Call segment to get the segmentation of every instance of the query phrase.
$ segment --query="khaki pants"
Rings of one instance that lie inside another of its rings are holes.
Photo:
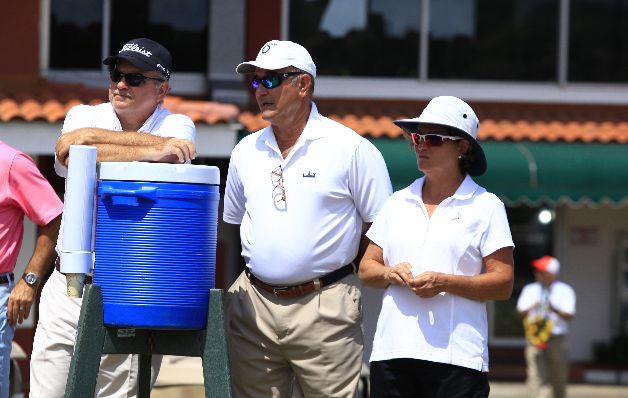
[[[66,291],[66,277],[55,269],[42,290],[39,309],[39,319],[34,339],[32,355],[30,363],[30,398],[63,398],[73,352],[82,299],[68,297]],[[125,398],[136,397],[138,393],[138,372],[139,356],[133,355],[110,354],[102,356],[97,381],[95,397],[104,398]],[[152,373],[151,386],[158,374],[161,361],[161,355],[154,355],[152,359]]]
[[[305,398],[353,398],[357,392],[363,355],[363,339],[361,325],[361,295],[354,274],[319,291],[293,299],[282,299],[251,285],[249,280],[243,272],[228,291],[226,296],[228,332],[234,397],[239,398],[292,398],[294,383],[298,384],[295,389],[297,396],[299,387]]]
[[[531,397],[536,398],[547,398],[552,396],[553,391],[553,398],[564,398],[568,381],[568,354],[567,339],[565,335],[559,336],[552,336],[545,350],[541,350],[529,343],[526,346],[525,353],[527,364],[527,382],[531,392]]]

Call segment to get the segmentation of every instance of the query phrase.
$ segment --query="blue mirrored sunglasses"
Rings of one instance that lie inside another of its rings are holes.
[[[253,77],[251,83],[254,90],[257,90],[260,84],[267,89],[272,89],[280,86],[285,79],[291,76],[297,76],[305,72],[285,72],[283,73],[270,73],[261,78],[257,77]]]

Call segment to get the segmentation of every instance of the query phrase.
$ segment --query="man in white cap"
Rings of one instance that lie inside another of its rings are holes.
[[[296,383],[306,397],[354,397],[358,387],[363,350],[361,298],[355,275],[355,262],[366,225],[372,221],[391,192],[391,184],[382,155],[371,143],[353,131],[321,115],[312,100],[316,67],[307,50],[294,42],[273,40],[264,45],[254,61],[240,63],[235,70],[250,77],[262,116],[271,125],[244,138],[232,152],[225,191],[224,222],[240,224],[242,252],[247,267],[227,292],[228,330],[234,395],[238,397],[292,397],[292,388]]]
[[[146,38],[139,38],[128,41],[117,54],[106,58],[102,63],[109,67],[110,76],[109,93],[109,102],[94,106],[80,105],[71,108],[64,121],[62,132],[55,149],[55,169],[60,176],[66,177],[70,145],[89,145],[97,147],[97,161],[143,161],[177,163],[186,163],[195,157],[195,126],[188,116],[171,113],[160,105],[168,93],[172,61],[169,51],[159,43]],[[30,398],[60,398],[64,395],[76,334],[82,299],[68,296],[66,278],[60,271],[60,265],[57,259],[56,268],[42,289],[38,321],[30,365]],[[135,397],[138,393],[138,355],[107,354],[102,357],[96,389],[96,397],[119,398]],[[162,356],[154,355],[153,360],[153,376],[157,374]],[[87,276],[85,283],[91,283],[91,276]],[[61,247],[61,236],[56,246]]]
[[[524,320],[524,325],[527,343],[525,352],[528,382],[533,397],[545,397],[550,395],[549,388],[551,386],[554,398],[564,398],[568,381],[568,348],[567,341],[568,323],[576,313],[576,297],[573,288],[561,281],[557,280],[557,275],[560,269],[560,263],[556,258],[549,256],[544,256],[533,261],[535,282],[524,286],[517,303],[517,310]]]

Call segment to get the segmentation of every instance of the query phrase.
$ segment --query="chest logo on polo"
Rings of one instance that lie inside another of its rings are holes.
[[[316,174],[311,171],[306,172],[308,173],[304,173],[301,175],[305,178],[315,178]]]
[[[461,219],[461,215],[458,211],[452,218],[452,221],[459,221]]]

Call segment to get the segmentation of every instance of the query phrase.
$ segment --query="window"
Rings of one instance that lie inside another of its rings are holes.
[[[50,15],[50,41],[49,56],[50,68],[67,69],[99,69],[101,59],[102,27],[102,0],[51,0]]]
[[[440,0],[430,2],[429,55],[429,77],[443,79],[462,79],[540,81],[556,80],[557,62],[557,40],[558,0]]]
[[[569,79],[573,81],[581,81],[628,82],[628,0],[571,0]]]
[[[418,76],[420,3],[416,0],[294,0],[290,2],[290,39],[304,46],[309,50],[317,65],[317,74],[322,75],[351,76],[385,76],[408,77]]]
[[[209,0],[50,0],[50,26],[48,55],[49,69],[56,70],[83,69],[100,71],[103,58],[118,51],[125,42],[135,37],[148,37],[159,42],[169,49],[173,57],[173,69],[178,72],[206,73],[208,65],[208,44]]]
[[[291,0],[289,4],[290,19],[289,38],[300,43],[310,50],[319,67],[319,74],[341,76],[420,77],[419,65],[421,53],[427,55],[428,78],[445,79],[463,79],[541,81],[556,80],[558,31],[556,27],[559,8],[557,0],[414,0],[391,1],[385,0]],[[422,28],[421,11],[429,8],[429,25]],[[421,33],[429,36],[425,49],[421,50]]]

